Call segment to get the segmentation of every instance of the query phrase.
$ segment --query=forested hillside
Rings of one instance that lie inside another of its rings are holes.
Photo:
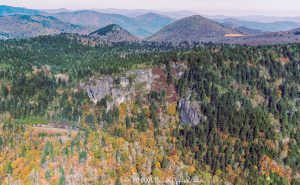
[[[299,130],[300,110],[300,44],[263,46],[211,45],[195,46],[160,44],[148,42],[132,43],[88,44],[73,36],[62,34],[55,36],[46,36],[23,40],[0,41],[0,182],[6,184],[132,184],[145,178],[152,178],[157,180],[182,179],[201,184],[299,184],[300,158],[299,148],[300,140]]]
[[[11,15],[9,16],[0,16],[0,39],[18,39],[35,37],[43,35],[53,35],[63,33],[75,33],[86,34],[92,31],[81,26],[75,25],[65,22],[63,22],[53,17],[49,16],[44,16],[36,15],[32,16],[26,15]]]

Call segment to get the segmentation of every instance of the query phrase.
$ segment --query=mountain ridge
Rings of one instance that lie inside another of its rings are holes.
[[[100,38],[101,40],[109,42],[133,42],[138,40],[138,38],[134,36],[129,32],[123,28],[115,24],[111,24],[107,26],[99,29],[95,31],[90,33],[89,36]]]
[[[241,27],[241,26],[246,27],[250,29],[258,30],[266,32],[270,32],[283,31],[291,30],[300,27],[300,23],[287,21],[281,21],[265,23],[258,22],[252,21],[246,21],[230,18],[226,19],[220,20],[216,20],[224,25],[229,26],[234,28]]]
[[[194,15],[177,21],[167,26],[152,36],[147,39],[154,41],[163,41],[170,42],[168,41],[176,42],[191,41],[195,41],[210,40],[216,38],[224,37],[225,34],[239,34],[239,32],[231,28],[228,28],[221,24],[209,19],[199,15]]]
[[[70,22],[70,23],[84,26],[95,30],[96,29],[112,24],[116,24],[124,28],[136,36],[141,38],[149,36],[156,32],[171,22],[171,19],[164,16],[157,15],[156,13],[156,17],[160,17],[162,20],[161,22],[151,18],[143,17],[129,17],[122,15],[118,14],[100,13],[96,11],[84,10],[79,11],[71,12],[62,12],[51,15],[65,22]],[[149,24],[145,24],[145,20],[150,20],[150,22],[146,22]]]
[[[64,22],[61,21],[55,18],[50,16],[32,15],[11,15],[7,16],[0,16],[0,32],[4,39],[16,39],[34,37],[44,35],[50,35],[62,33],[79,33],[83,34],[87,31],[81,26],[76,25]]]
[[[38,10],[29,9],[21,7],[17,7],[2,5],[0,5],[0,16],[11,15],[17,14],[34,15],[40,15],[42,12]]]

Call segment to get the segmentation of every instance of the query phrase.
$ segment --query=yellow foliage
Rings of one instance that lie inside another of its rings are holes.
[[[267,146],[273,149],[276,149],[276,147],[275,143],[271,140],[266,140],[266,146]]]
[[[1,177],[5,176],[4,167],[5,166],[1,164],[0,167],[0,177]]]
[[[216,176],[220,176],[222,173],[223,172],[219,169],[217,169],[215,174]]]
[[[156,168],[152,171],[154,177],[164,178],[163,177],[163,173],[160,169]]]
[[[124,144],[125,144],[126,141],[122,138],[117,138],[117,144],[120,146]]]
[[[158,156],[157,154],[157,160],[162,161],[164,156],[164,155],[159,154]]]
[[[48,166],[49,170],[53,171],[55,168],[55,167],[51,162]]]
[[[148,138],[147,141],[147,147],[152,148],[154,148],[155,144],[155,140],[152,138]]]
[[[140,136],[140,143],[142,146],[146,146],[147,138],[144,133],[141,133]]]
[[[59,179],[56,175],[55,177],[52,177],[50,183],[50,185],[57,185],[59,183]]]
[[[233,33],[228,33],[230,34],[226,34],[223,36],[228,37],[243,37],[247,35]]]
[[[177,103],[172,103],[168,105],[167,110],[167,114],[171,116],[175,116],[176,115]]]
[[[173,161],[180,161],[180,157],[177,155],[172,155],[171,157]]]
[[[234,182],[234,180],[236,177],[236,173],[231,166],[232,165],[227,165],[226,168],[226,173],[228,174],[227,178],[230,182]]]
[[[131,168],[131,173],[136,173],[137,171],[138,170],[134,167]]]
[[[158,160],[155,164],[156,169],[157,168],[161,168],[161,165],[159,161]]]
[[[135,103],[131,103],[130,108],[131,113],[136,115],[136,113],[137,115],[139,111],[137,110],[139,110],[137,105]]]
[[[127,107],[125,103],[121,103],[119,107],[119,119],[121,120],[125,120],[127,113]]]
[[[196,167],[195,169],[194,165],[192,165],[188,167],[183,170],[185,171],[190,175],[191,175],[196,171]]]
[[[146,117],[149,118],[150,118],[150,110],[148,106],[144,108],[144,112]]]

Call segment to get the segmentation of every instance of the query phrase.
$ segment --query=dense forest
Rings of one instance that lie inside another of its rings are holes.
[[[183,43],[179,46],[163,43],[142,42],[89,45],[69,35],[62,34],[55,36],[46,36],[23,40],[0,41],[0,182],[6,184],[20,183],[33,184],[131,184],[133,179],[153,178],[164,179],[172,178],[185,179],[198,179],[198,184],[300,184],[300,178],[300,126],[300,44],[260,46],[251,46],[212,44],[201,45]],[[91,80],[102,76],[112,76],[114,89],[121,87],[124,76],[129,79],[129,86],[135,86],[131,98],[121,103],[110,106],[113,97],[107,96],[96,103],[90,100],[90,96],[82,86]],[[154,77],[149,91],[141,90],[142,84],[133,83],[128,71],[141,70],[151,70]],[[192,102],[190,106],[185,108],[194,115],[204,118],[193,124],[186,121],[182,102]],[[183,66],[178,72],[177,66]]]

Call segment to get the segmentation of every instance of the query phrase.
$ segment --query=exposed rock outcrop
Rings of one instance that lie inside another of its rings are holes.
[[[96,79],[92,78],[86,85],[86,90],[90,98],[95,104],[99,101],[106,96],[111,94],[111,90],[113,86],[113,81],[112,77],[106,76],[104,77],[98,78]]]
[[[114,79],[110,76],[105,76],[97,78],[92,78],[82,87],[86,89],[87,93],[90,98],[95,104],[107,96],[110,96],[112,100],[109,104],[108,108],[115,104],[120,104],[130,99],[142,90],[142,91],[146,92],[150,92],[153,79],[152,69],[146,69],[144,70],[135,70],[127,72],[124,76],[120,76]]]
[[[164,65],[160,65],[162,66],[152,68],[131,70],[122,75],[110,76],[93,77],[87,82],[78,84],[78,89],[85,90],[93,103],[96,104],[104,98],[108,98],[106,103],[108,109],[112,108],[115,105],[119,105],[124,102],[132,100],[141,95],[146,99],[150,91],[154,91],[159,92],[164,91],[166,94],[166,101],[173,103],[176,103],[179,99],[174,84],[167,84],[167,77]],[[181,63],[171,64],[171,71],[174,79],[178,79],[182,75],[186,68],[186,66],[182,61]]]
[[[150,91],[151,90],[151,86],[154,79],[154,76],[152,72],[152,69],[147,69],[149,70],[136,70],[127,72],[126,75],[127,76],[132,79],[135,84],[139,84],[143,85],[144,83],[144,87],[146,91]]]
[[[200,107],[200,106],[197,102],[188,100],[189,99],[182,99],[179,101],[180,115],[180,119],[182,123],[186,124],[190,124],[194,126],[206,120],[207,118],[206,116],[202,114]]]

